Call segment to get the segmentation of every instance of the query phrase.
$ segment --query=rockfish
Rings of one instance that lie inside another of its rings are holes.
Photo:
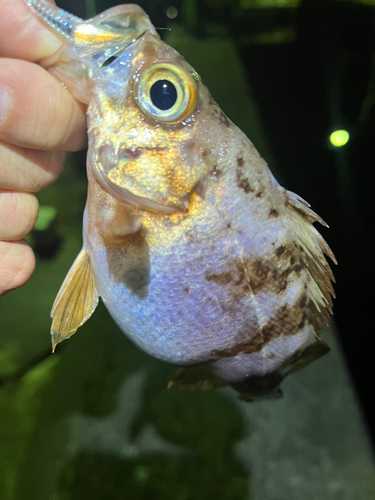
[[[120,329],[141,349],[162,361],[182,367],[200,366],[195,382],[202,388],[215,385],[216,378],[232,386],[247,400],[278,394],[278,387],[283,378],[326,352],[329,347],[320,339],[319,331],[331,311],[333,291],[333,276],[324,254],[335,260],[331,250],[312,224],[316,221],[325,224],[303,199],[279,185],[249,139],[224,115],[195,71],[179,53],[161,40],[144,11],[134,4],[114,7],[86,22],[43,0],[27,0],[28,5],[47,23],[65,37],[66,42],[59,52],[41,63],[64,84],[77,99],[87,105],[89,148],[87,158],[88,194],[83,221],[83,247],[62,285],[52,309],[52,347],[72,335],[93,313],[100,297]],[[173,382],[189,385],[188,369],[178,373]]]

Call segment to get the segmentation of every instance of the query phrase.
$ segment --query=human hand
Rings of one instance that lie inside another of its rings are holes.
[[[35,258],[31,249],[23,238],[30,232],[36,221],[38,213],[38,202],[35,193],[53,183],[62,172],[66,155],[65,151],[74,151],[84,148],[86,141],[86,122],[85,107],[76,101],[66,89],[50,74],[35,63],[44,58],[55,53],[62,44],[59,38],[51,33],[41,20],[36,17],[22,0],[0,0],[0,295],[23,285],[32,275],[35,265]]]

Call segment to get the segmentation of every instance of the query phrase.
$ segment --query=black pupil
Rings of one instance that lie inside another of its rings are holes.
[[[172,108],[175,103],[177,99],[177,92],[175,87],[170,81],[166,80],[159,80],[153,84],[150,91],[150,95],[153,105],[162,110],[168,110]]]

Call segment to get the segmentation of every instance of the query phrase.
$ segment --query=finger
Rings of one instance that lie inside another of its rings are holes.
[[[30,233],[36,222],[38,216],[39,208],[38,200],[35,195],[28,193],[21,193],[0,189],[0,240],[5,241],[15,241],[23,238]]]
[[[12,190],[31,192],[35,193],[47,187],[57,180],[63,169],[67,154],[62,151],[57,151],[51,152],[26,149],[11,145],[0,141],[0,186],[5,189]]]
[[[25,284],[34,272],[35,266],[35,258],[32,250],[25,240],[20,241],[12,242],[0,241],[0,296],[11,290],[19,287]]]
[[[77,102],[65,88],[51,75],[37,65],[20,60],[10,59],[0,59],[0,121],[3,116],[0,126],[0,139],[22,147],[46,150],[62,150],[75,151],[83,148],[86,143],[86,110],[85,106]]]
[[[52,32],[40,18],[32,12],[23,0],[0,0],[0,56],[21,59],[36,62],[47,56],[54,54],[61,46],[64,39],[57,34]]]

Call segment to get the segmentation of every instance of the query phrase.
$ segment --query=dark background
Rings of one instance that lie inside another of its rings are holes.
[[[373,262],[374,246],[374,180],[375,118],[374,111],[375,89],[374,41],[375,33],[375,1],[373,6],[354,1],[308,0],[290,2],[291,8],[260,7],[261,2],[229,0],[188,0],[167,0],[155,2],[151,0],[137,1],[150,16],[155,26],[173,28],[174,23],[181,24],[188,30],[201,37],[233,37],[240,55],[263,127],[269,151],[261,151],[283,184],[309,201],[315,211],[328,222],[330,229],[319,228],[335,253],[339,263],[334,272],[337,281],[334,313],[341,345],[373,442],[375,435],[375,388],[375,336],[372,313],[375,308],[374,292],[375,274]],[[66,0],[59,5],[84,18],[87,10],[92,14],[93,2]],[[335,148],[329,144],[329,135],[335,129],[347,129],[351,138],[345,147]],[[116,4],[112,1],[96,0],[95,7],[98,12]],[[166,13],[169,6],[174,6],[178,11],[177,17],[171,21]],[[257,4],[257,8],[241,8],[245,5]]]

